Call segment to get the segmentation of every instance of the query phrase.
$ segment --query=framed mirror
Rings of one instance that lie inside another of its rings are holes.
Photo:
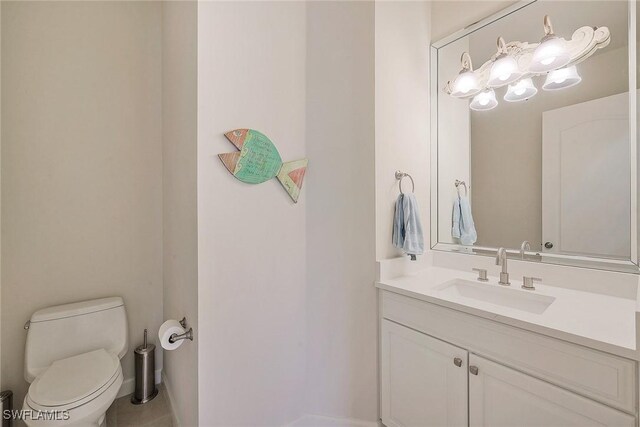
[[[637,96],[638,91],[636,25],[636,3],[632,1],[538,1],[525,0],[431,45],[431,195],[431,249],[494,256],[498,247],[505,247],[511,256],[533,261],[638,273]]]

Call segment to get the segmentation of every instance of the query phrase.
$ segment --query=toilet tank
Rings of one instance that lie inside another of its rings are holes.
[[[24,372],[25,379],[30,383],[34,380],[36,376],[57,360],[98,349],[103,348],[117,355],[120,359],[126,354],[128,347],[128,328],[124,303],[121,297],[110,297],[50,307],[36,311],[31,317],[27,333]]]

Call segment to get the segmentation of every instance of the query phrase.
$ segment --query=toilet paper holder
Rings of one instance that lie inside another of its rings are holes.
[[[193,330],[194,329],[191,328],[182,334],[172,334],[169,338],[169,342],[173,344],[174,343],[178,341],[188,339],[192,341],[193,341]],[[186,328],[187,323],[186,322],[186,317],[183,317],[183,319],[179,321],[180,325],[184,328]]]

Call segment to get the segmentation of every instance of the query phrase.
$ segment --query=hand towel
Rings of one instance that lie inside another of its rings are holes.
[[[460,243],[464,245],[473,245],[477,240],[477,234],[472,215],[470,203],[468,197],[459,195],[454,202],[453,215],[452,237],[460,239]]]
[[[461,221],[460,198],[461,197],[457,197],[454,201],[452,217],[452,230],[451,234],[453,238],[459,239],[461,236],[460,221]]]
[[[396,200],[394,218],[393,224],[392,241],[393,245],[398,248],[402,248],[404,244],[404,224],[403,201],[403,194],[400,194]]]
[[[416,255],[420,255],[424,253],[424,244],[423,233],[419,215],[419,211],[416,199],[414,193],[400,194],[396,202],[396,208],[394,218],[394,224],[392,240],[395,247],[403,250],[406,254],[410,255],[412,260],[416,260]]]

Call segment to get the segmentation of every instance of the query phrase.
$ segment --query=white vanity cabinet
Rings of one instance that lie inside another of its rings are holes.
[[[594,426],[636,426],[634,417],[517,371],[476,355],[471,354],[469,358],[470,362],[469,389],[469,426],[511,427],[516,425],[525,427],[558,426],[588,427]]]
[[[381,399],[381,420],[386,427],[461,426],[519,426],[544,427],[636,426],[637,400],[637,374],[635,361],[545,336],[469,314],[387,291],[381,291],[380,357]]]
[[[381,381],[382,419],[387,427],[416,426],[461,426],[467,424],[467,366],[467,351],[387,320],[383,320],[381,330]]]

